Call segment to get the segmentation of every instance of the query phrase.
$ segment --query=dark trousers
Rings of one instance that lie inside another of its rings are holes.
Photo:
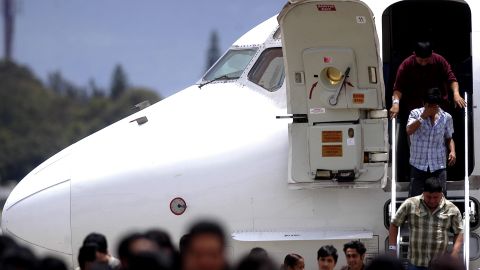
[[[443,188],[443,192],[445,196],[447,195],[446,186],[446,182],[447,176],[446,169],[441,169],[433,172],[427,171],[423,171],[418,169],[413,166],[410,166],[410,180],[409,197],[417,196],[422,194],[425,180],[431,177],[436,177],[440,182]]]

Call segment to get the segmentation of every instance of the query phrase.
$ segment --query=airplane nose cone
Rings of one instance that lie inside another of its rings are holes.
[[[70,181],[68,180],[56,185],[40,191],[15,203],[3,211],[2,222],[3,232],[12,235],[36,246],[67,254],[72,254],[71,240],[70,217]]]
[[[17,202],[4,210],[2,217],[2,228],[4,233],[10,234],[27,242],[46,249],[67,254],[72,254],[71,241],[70,218],[70,181],[68,180],[33,194]]]
[[[70,180],[67,175],[68,167],[57,165],[67,165],[63,162],[54,162],[56,165],[51,164],[35,170],[24,178],[14,189],[7,200],[2,215],[2,222],[1,226],[4,234],[10,235],[35,249],[53,251],[59,252],[65,254],[72,254],[71,239],[70,212]]]

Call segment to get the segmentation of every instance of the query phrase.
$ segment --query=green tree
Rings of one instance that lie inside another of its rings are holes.
[[[94,92],[105,92],[97,87],[92,80],[88,87],[91,91],[92,95],[87,95],[86,88],[73,85],[58,72],[50,74],[46,86],[27,68],[8,61],[0,61],[0,181],[7,180],[20,180],[30,171],[51,156],[71,144],[117,121],[134,112],[133,106],[145,100],[149,100],[152,104],[161,98],[152,90],[141,88],[128,88],[115,100]]]
[[[11,62],[0,62],[0,179],[7,180],[19,180],[27,173],[47,157],[55,153],[58,148],[57,134],[60,132],[56,119],[56,115],[52,113],[54,108],[53,103],[54,94],[50,91],[46,91],[41,82],[35,78],[29,69],[17,66]]]
[[[90,92],[93,98],[94,97],[104,97],[105,95],[105,94],[104,90],[97,86],[97,85],[94,79],[92,78],[91,77],[88,84]]]
[[[75,84],[64,78],[60,71],[56,71],[49,74],[47,78],[47,87],[57,94],[61,96],[65,96],[69,97],[73,99],[86,100],[87,98],[87,92],[84,88],[76,86]]]
[[[114,100],[118,98],[127,90],[128,86],[128,82],[127,77],[125,72],[120,64],[117,64],[113,71],[111,84],[110,97]]]
[[[207,53],[207,57],[206,70],[207,70],[219,59],[220,55],[219,41],[218,34],[216,31],[212,31],[210,35],[210,44]]]

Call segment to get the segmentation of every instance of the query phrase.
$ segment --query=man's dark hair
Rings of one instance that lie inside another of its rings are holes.
[[[45,270],[67,270],[67,267],[65,263],[61,260],[53,257],[46,257],[40,260],[38,269]]]
[[[195,223],[190,229],[188,233],[188,240],[185,244],[185,250],[188,251],[194,238],[200,235],[212,235],[216,237],[217,237],[220,242],[222,247],[224,247],[226,243],[224,231],[220,225],[214,222],[210,221],[201,221],[196,223]]]
[[[97,245],[97,251],[101,253],[107,254],[107,242],[106,238],[103,234],[97,233],[90,233],[90,234],[86,236],[83,242],[83,245],[92,243],[96,245]]]
[[[267,256],[252,256],[249,254],[241,259],[235,269],[238,270],[278,270],[278,268],[272,260]]]
[[[5,251],[1,259],[0,264],[0,269],[5,270],[14,270],[18,269],[31,270],[37,269],[38,263],[37,259],[31,250],[25,247],[18,247],[12,248]]]
[[[249,256],[257,257],[262,258],[267,258],[269,257],[267,251],[264,249],[260,247],[255,247],[251,249],[248,255]]]
[[[360,255],[364,255],[366,253],[366,249],[363,243],[357,240],[356,240],[349,242],[345,244],[343,250],[345,254],[347,250],[348,249],[355,249]]]
[[[163,265],[175,269],[180,269],[181,262],[180,255],[176,248],[173,244],[171,240],[170,236],[166,231],[159,229],[149,229],[145,234],[145,236],[155,242],[161,250],[161,253],[167,257],[163,261],[167,262]]]
[[[147,238],[142,234],[140,233],[133,233],[124,237],[120,242],[118,246],[118,253],[117,251],[120,260],[123,261],[127,261],[131,258],[133,254],[131,252],[130,247],[131,243],[139,239]]]
[[[176,250],[172,243],[170,236],[167,232],[159,229],[151,229],[145,233],[145,236],[155,242],[160,248],[164,248],[168,249],[173,252],[177,251]]]
[[[321,257],[325,257],[332,256],[333,258],[335,263],[337,263],[338,257],[337,251],[336,248],[331,245],[325,245],[327,246],[323,246],[318,250],[317,255],[317,259],[318,261]]]
[[[427,179],[426,178],[423,191],[426,192],[434,193],[435,192],[443,192],[443,188],[438,179],[439,178],[433,177],[431,177]]]
[[[299,261],[303,259],[304,258],[300,255],[295,253],[290,253],[289,255],[288,253],[284,259],[284,262],[282,266],[282,269],[287,269],[287,267],[289,267],[294,268],[299,262]]]
[[[431,45],[429,41],[417,41],[415,45],[415,49],[414,51],[416,56],[422,58],[426,58],[431,56],[432,54],[432,50]]]
[[[85,264],[88,262],[94,262],[96,259],[96,253],[98,249],[98,248],[97,244],[90,243],[83,245],[79,250],[78,261],[80,269],[85,269]]]
[[[440,104],[442,100],[442,96],[439,88],[430,88],[425,92],[424,101],[425,103],[434,104]]]

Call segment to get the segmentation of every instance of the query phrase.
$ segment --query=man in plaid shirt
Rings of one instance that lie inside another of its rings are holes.
[[[448,159],[448,165],[453,166],[456,160],[455,145],[452,136],[454,131],[452,118],[450,114],[442,110],[439,105],[442,99],[439,88],[432,88],[427,90],[424,100],[424,107],[415,109],[410,112],[408,121],[406,131],[410,138],[410,165],[411,165],[409,197],[416,196],[421,194],[425,179],[433,176],[439,179],[445,193],[446,191],[446,181],[447,177],[446,173],[447,157],[446,144],[449,150]]]
[[[407,219],[410,232],[409,243],[408,258],[410,262],[409,270],[419,270],[426,269],[430,261],[435,257],[446,252],[448,241],[448,233],[450,229],[454,232],[454,243],[451,255],[453,258],[458,259],[463,240],[463,233],[462,216],[458,208],[451,202],[444,198],[442,191],[442,187],[438,179],[433,177],[426,180],[425,183],[423,194],[415,197],[408,198],[400,207],[390,223],[389,234],[389,250],[395,253],[397,246],[396,247],[398,229]]]

